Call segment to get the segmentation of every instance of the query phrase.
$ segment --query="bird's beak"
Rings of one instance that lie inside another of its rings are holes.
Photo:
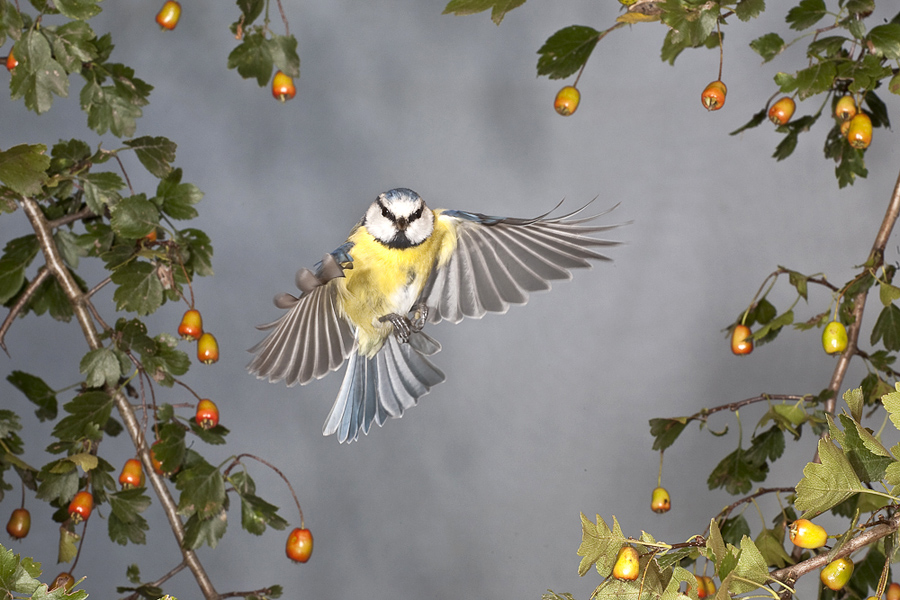
[[[409,221],[405,218],[398,218],[395,223],[397,227],[400,231],[405,231],[409,224]]]

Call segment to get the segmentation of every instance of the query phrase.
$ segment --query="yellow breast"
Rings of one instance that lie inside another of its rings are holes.
[[[358,329],[357,334],[359,353],[370,357],[379,351],[386,337],[394,332],[390,323],[379,322],[380,318],[391,313],[406,316],[419,297],[447,237],[447,229],[440,227],[425,242],[412,248],[392,249],[375,240],[363,225],[351,234],[349,241],[354,244],[350,252],[353,259],[352,269],[345,270],[345,278],[335,281],[340,287],[342,299],[342,309],[345,315]]]

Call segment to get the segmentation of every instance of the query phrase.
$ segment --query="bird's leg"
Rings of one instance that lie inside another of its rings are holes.
[[[429,309],[424,303],[420,303],[413,306],[411,312],[413,316],[410,326],[413,332],[418,332],[424,329],[427,320]]]
[[[408,318],[394,313],[390,313],[379,318],[379,322],[390,322],[394,329],[394,334],[401,343],[407,343],[412,332],[413,331],[411,322]]]

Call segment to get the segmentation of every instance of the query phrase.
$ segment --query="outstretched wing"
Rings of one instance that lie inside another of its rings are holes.
[[[273,322],[257,328],[270,331],[263,340],[249,350],[256,355],[246,368],[259,378],[274,382],[284,379],[289,386],[307,383],[339,368],[353,349],[355,344],[353,327],[340,315],[337,298],[337,280],[344,276],[344,269],[353,267],[349,252],[352,245],[345,245],[325,256],[314,272],[303,268],[296,275],[296,284],[302,293],[299,298],[286,293],[275,296],[275,305],[289,311]]]
[[[611,229],[619,225],[602,226],[589,224],[607,212],[588,217],[576,217],[583,209],[558,217],[548,218],[547,214],[531,219],[505,218],[452,210],[436,210],[436,227],[446,227],[451,245],[455,238],[455,248],[440,255],[431,277],[421,297],[429,308],[429,321],[436,323],[443,319],[456,323],[465,317],[480,318],[488,312],[505,313],[511,304],[525,304],[531,292],[550,289],[550,281],[571,278],[571,269],[590,267],[592,260],[611,260],[596,250],[601,247],[617,245],[621,242],[595,238],[594,234]]]

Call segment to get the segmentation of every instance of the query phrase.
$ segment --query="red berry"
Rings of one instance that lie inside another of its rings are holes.
[[[129,489],[144,486],[144,477],[142,465],[139,460],[133,458],[127,460],[121,472],[118,480],[123,489]]]
[[[88,520],[93,508],[93,497],[90,492],[82,490],[77,493],[69,504],[68,511],[71,519],[77,524],[84,520]]]
[[[11,71],[19,64],[13,53],[12,49],[11,49],[6,59],[6,68]]]
[[[279,70],[275,74],[272,81],[272,91],[273,97],[282,102],[295,98],[296,93],[296,89],[292,78]]]
[[[559,90],[555,98],[554,107],[557,113],[563,116],[569,116],[576,111],[580,102],[580,92],[575,86],[565,86]]]
[[[177,26],[181,13],[181,6],[177,1],[169,0],[164,3],[164,5],[156,16],[156,21],[162,29],[173,30]]]
[[[200,312],[195,309],[190,309],[184,313],[182,320],[178,328],[178,332],[182,339],[189,340],[198,340],[201,336],[203,332],[202,325],[202,318]]]
[[[736,355],[743,355],[751,353],[753,349],[753,342],[751,338],[752,333],[747,325],[739,324],[735,326],[732,335],[731,346],[732,352]]]
[[[198,402],[195,420],[200,427],[204,429],[210,429],[218,425],[219,421],[219,412],[215,403],[209,399],[203,399]]]
[[[203,333],[198,340],[198,360],[205,364],[212,364],[218,361],[219,357],[219,348],[215,337],[209,333]]]
[[[286,554],[289,559],[296,562],[304,563],[308,561],[312,553],[313,547],[313,537],[309,529],[302,528],[295,528],[289,535],[286,545]]]
[[[790,120],[794,113],[796,106],[794,101],[792,98],[785,96],[772,105],[768,112],[768,117],[775,125],[784,125]]]
[[[28,534],[30,529],[31,519],[29,511],[23,507],[13,510],[6,527],[8,534],[15,539],[24,539]]]
[[[716,80],[707,85],[701,95],[701,100],[703,105],[707,110],[712,111],[719,110],[724,105],[727,92],[727,88],[721,80]]]

